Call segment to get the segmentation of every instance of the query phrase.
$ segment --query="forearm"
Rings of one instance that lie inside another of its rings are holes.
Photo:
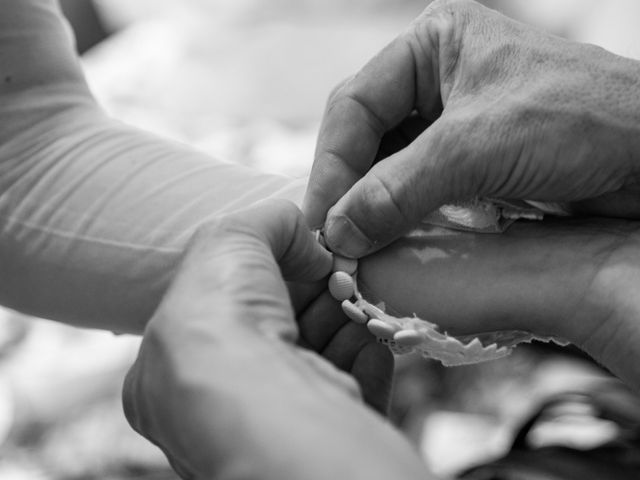
[[[571,219],[551,219],[540,222],[518,222],[502,235],[478,234],[431,229],[418,236],[402,240],[361,261],[358,282],[375,301],[383,300],[391,311],[408,316],[414,315],[439,325],[443,331],[458,335],[509,330],[532,332],[539,336],[560,338],[575,344],[630,385],[640,390],[640,357],[637,346],[640,342],[640,300],[637,293],[640,282],[640,222],[605,218],[575,218]]]
[[[288,179],[261,174],[238,166],[217,162],[184,146],[168,142],[107,119],[94,109],[75,109],[61,113],[54,121],[44,120],[30,131],[31,142],[18,141],[3,149],[0,206],[0,238],[2,271],[0,298],[5,305],[37,315],[68,322],[127,331],[138,331],[154,309],[189,238],[198,227],[216,216],[273,195],[292,182]]]
[[[72,38],[53,0],[0,0],[4,12],[0,20],[1,97],[0,110],[0,303],[28,313],[67,322],[122,331],[140,331],[159,300],[190,236],[198,227],[217,215],[274,195],[289,196],[281,190],[291,183],[290,179],[262,174],[242,167],[216,161],[185,146],[160,139],[107,118],[96,105],[87,88],[73,49]]]

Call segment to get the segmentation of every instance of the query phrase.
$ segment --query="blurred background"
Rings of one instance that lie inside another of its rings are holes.
[[[114,116],[126,122],[193,145],[217,157],[292,176],[306,176],[312,163],[315,138],[326,98],[335,84],[353,73],[412,21],[429,3],[422,0],[74,0],[62,0],[63,7],[76,32],[89,82],[100,102]],[[139,344],[136,338],[74,329],[0,309],[0,479],[175,479],[161,454],[129,429],[120,410],[120,384]],[[552,393],[586,386],[605,373],[571,350],[536,346],[520,348],[507,360],[449,370],[421,359],[401,358],[391,419],[416,443],[433,471],[446,475],[505,452],[517,426],[538,403]],[[562,36],[600,45],[622,55],[640,58],[640,2],[629,0],[485,0],[488,6]]]

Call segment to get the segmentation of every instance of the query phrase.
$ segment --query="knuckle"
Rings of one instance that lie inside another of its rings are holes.
[[[477,15],[479,5],[471,0],[435,0],[412,25],[409,31],[410,43],[418,45],[421,51],[438,52],[438,67],[441,84],[445,85],[449,83],[459,65],[459,58],[465,43],[468,43],[469,39],[465,39],[470,24]]]
[[[136,398],[135,393],[136,389],[135,380],[135,375],[136,364],[134,364],[126,375],[122,389],[122,405],[124,412],[124,416],[132,427],[135,428],[138,422],[138,414],[136,406]]]
[[[443,39],[450,39],[461,38],[464,32],[470,28],[479,32],[487,29],[486,22],[490,22],[490,10],[473,0],[436,0],[427,7],[421,16],[414,23],[425,28],[429,28],[438,32]]]
[[[164,394],[162,387],[164,380],[157,377],[158,371],[164,371],[164,355],[154,347],[158,337],[154,329],[148,329],[143,340],[138,356],[126,376],[123,384],[122,395],[122,401],[125,417],[134,430],[146,436],[152,435],[153,427],[153,414],[149,400]]]
[[[261,211],[277,212],[279,217],[286,221],[293,223],[297,221],[303,217],[302,213],[298,206],[293,202],[287,199],[281,198],[268,198],[258,202],[244,211],[252,210],[259,215]],[[245,225],[248,223],[245,218],[234,218],[233,220],[238,224]],[[245,217],[241,211],[233,217]]]
[[[278,234],[291,232],[296,233],[300,227],[306,225],[303,213],[297,205],[290,200],[277,198],[272,198],[263,201],[255,205],[256,214],[260,215],[260,211],[269,212],[276,212],[277,216],[273,219],[279,225]],[[256,225],[251,225],[247,228],[256,229]]]
[[[287,235],[290,236],[287,243],[291,243],[309,229],[304,215],[297,205],[290,201],[282,199],[275,199],[270,201],[270,207],[277,209],[280,213],[283,224],[291,226],[291,229],[282,227],[281,232],[288,231]]]
[[[152,406],[156,404],[158,398],[163,398],[165,392],[158,390],[149,390],[147,386],[150,383],[146,377],[151,373],[138,367],[139,361],[138,359],[126,376],[124,383],[122,395],[122,404],[125,417],[131,428],[143,436],[156,445],[161,446],[158,424],[157,416],[155,410]]]
[[[242,223],[242,219],[236,216],[226,214],[228,215],[222,215],[204,223],[197,228],[191,240],[191,246],[187,248],[187,251],[195,250],[194,245],[206,245],[213,239],[223,239],[230,232],[237,230]]]
[[[375,110],[365,99],[362,91],[354,86],[353,83],[351,83],[344,86],[342,100],[350,103],[365,112],[365,121],[369,124],[369,128],[380,138],[391,126],[387,124],[381,113]]]
[[[390,127],[384,118],[384,114],[371,102],[367,100],[367,93],[363,88],[356,80],[356,75],[341,84],[339,89],[331,96],[327,105],[326,114],[337,113],[338,117],[347,112],[358,111],[362,113],[363,120],[375,135],[382,136]]]
[[[308,187],[308,192],[314,196],[332,205],[359,179],[367,172],[356,170],[350,162],[344,152],[334,145],[326,145],[319,156],[317,156],[316,161]]]
[[[133,429],[139,432],[141,429],[141,419],[139,405],[138,406],[139,397],[138,379],[139,375],[137,371],[137,361],[131,368],[127,374],[124,381],[122,393],[122,401],[124,414],[126,419]]]
[[[478,5],[476,1],[472,0],[434,0],[425,10],[426,14],[453,13],[468,11],[469,9],[474,8]]]
[[[297,222],[303,219],[302,213],[296,204],[289,200],[283,199],[270,199],[267,200],[269,207],[282,211],[284,216],[289,219],[294,220]]]
[[[351,76],[344,79],[337,84],[331,91],[328,97],[327,106],[328,109],[336,102],[338,98],[340,98],[345,88],[350,82],[354,76]]]
[[[364,214],[368,224],[376,225],[376,231],[368,233],[373,241],[381,240],[382,236],[398,234],[397,230],[410,223],[410,207],[407,201],[407,195],[400,194],[401,190],[393,187],[390,182],[380,175],[373,169],[368,176],[368,181],[363,183],[362,198],[362,205],[366,206]]]

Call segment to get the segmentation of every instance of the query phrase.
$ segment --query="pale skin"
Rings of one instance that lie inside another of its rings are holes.
[[[139,431],[163,449],[176,471],[184,478],[205,479],[239,479],[430,478],[416,451],[380,416],[360,404],[360,389],[368,390],[370,398],[386,395],[391,371],[383,348],[368,335],[360,336],[351,328],[366,334],[363,326],[350,323],[337,328],[332,337],[302,316],[296,322],[283,277],[303,281],[319,280],[331,270],[330,254],[316,243],[300,212],[292,203],[270,202],[218,220],[198,233],[160,306],[147,326],[140,353],[124,385],[124,408],[130,423]],[[350,377],[314,352],[314,348],[345,369]]]
[[[426,478],[421,463],[399,435],[359,401],[359,396],[379,411],[385,410],[390,384],[391,360],[388,351],[377,345],[363,327],[349,323],[321,285],[290,284],[290,301],[279,271],[301,266],[299,257],[285,255],[287,240],[302,239],[289,253],[303,251],[311,255],[299,280],[316,279],[327,273],[327,255],[312,245],[291,205],[280,204],[239,218],[212,219],[219,206],[214,194],[223,188],[209,158],[107,120],[90,96],[68,38],[46,0],[6,0],[4,20],[11,29],[26,18],[35,18],[28,35],[15,36],[19,44],[1,45],[3,64],[17,67],[0,86],[2,129],[0,259],[16,275],[0,277],[1,300],[8,305],[62,321],[141,333],[155,309],[140,356],[128,380],[125,395],[128,415],[136,428],[161,446],[184,476],[234,478],[307,478],[310,471],[333,474],[335,478],[357,478],[354,468],[371,478]],[[639,381],[633,349],[637,311],[633,286],[638,284],[636,223],[623,220],[572,226],[516,224],[502,237],[428,232],[422,239],[399,243],[360,261],[360,280],[399,309],[403,307],[437,319],[444,328],[459,333],[515,327],[573,340],[632,384]],[[314,189],[324,165],[335,169],[331,182],[344,192],[367,171],[372,160],[368,154],[351,156],[364,166],[355,174],[347,164],[318,161],[311,184]],[[613,71],[615,80],[626,82],[635,64],[599,51],[594,79]],[[455,114],[472,95],[458,94],[453,81],[447,104],[461,139],[474,138]],[[609,131],[600,145],[624,148],[610,168],[615,187],[627,148],[615,139],[628,136]],[[376,157],[378,136],[357,133],[358,142],[351,141],[352,130],[341,141]],[[316,225],[336,199],[307,201],[308,218]],[[569,57],[583,48],[529,31],[533,44],[551,42]],[[102,162],[99,138],[121,139],[136,148],[109,148]],[[475,182],[448,185],[458,193],[491,183],[488,177],[472,175]],[[403,62],[407,57],[402,41],[377,58]],[[428,115],[401,122],[415,134],[434,119]],[[387,215],[393,238],[406,230],[404,216]],[[335,125],[330,114],[320,137],[319,160]],[[123,193],[155,191],[162,184],[163,196],[145,196],[127,204]],[[56,165],[55,156],[36,162],[39,152],[59,153],[55,146],[71,152]],[[506,21],[492,14],[477,13],[475,26]],[[454,199],[435,183],[429,202]],[[438,285],[437,298],[426,287],[418,297],[407,285]],[[40,187],[47,195],[40,210],[36,197],[25,194]],[[588,97],[602,118],[612,118],[599,100]],[[526,310],[512,297],[533,291]],[[197,172],[186,188],[180,182],[185,169]],[[618,100],[628,126],[635,118]],[[437,108],[426,97],[423,110],[439,113]],[[363,121],[349,119],[348,128],[362,129]],[[553,64],[539,70],[555,79]],[[55,183],[71,171],[74,182]],[[122,189],[113,189],[113,179],[124,178]],[[39,175],[21,178],[30,165]],[[212,458],[228,457],[229,463],[211,464]],[[43,61],[24,62],[25,52]],[[410,178],[427,178],[414,161],[418,173]],[[233,178],[238,182],[251,173],[242,172]],[[402,144],[384,143],[390,152]],[[88,145],[97,148],[75,158]],[[419,22],[439,11],[434,6]],[[156,311],[169,281],[172,286]],[[464,156],[462,164],[480,165]],[[26,143],[19,136],[35,132]],[[548,278],[541,289],[540,272]],[[479,8],[462,2],[458,8]],[[581,193],[600,194],[598,188]]]
[[[432,3],[422,16],[355,75],[338,87],[329,99],[317,145],[316,157],[303,209],[312,224],[325,226],[327,240],[335,251],[357,258],[379,249],[414,227],[418,221],[442,204],[478,197],[494,197],[571,202],[580,210],[635,219],[640,214],[638,190],[640,155],[640,62],[619,57],[594,46],[566,41],[513,21],[470,0],[440,0]]]

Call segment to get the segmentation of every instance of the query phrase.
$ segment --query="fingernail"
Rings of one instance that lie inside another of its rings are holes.
[[[329,218],[325,227],[325,239],[329,247],[334,252],[352,258],[359,258],[365,255],[371,251],[373,244],[347,217],[341,215]]]

